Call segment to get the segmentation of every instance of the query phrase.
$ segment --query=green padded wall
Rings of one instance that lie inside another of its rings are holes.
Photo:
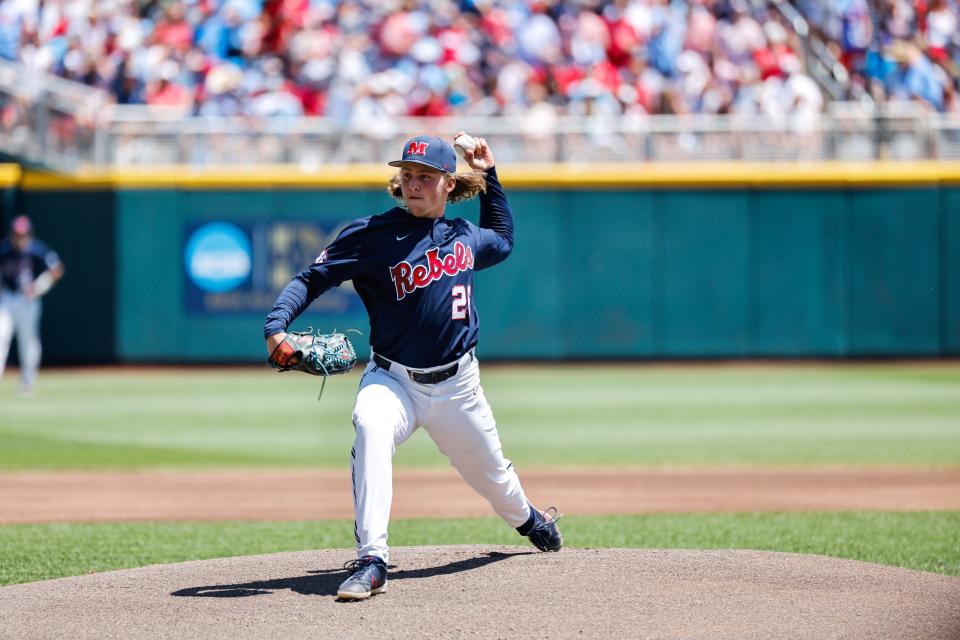
[[[940,218],[940,310],[940,334],[941,354],[960,355],[960,188],[950,188],[942,190],[939,208]]]
[[[854,193],[844,228],[844,313],[847,325],[847,353],[866,356],[881,355],[899,352],[917,355],[935,355],[939,353],[940,252],[939,233],[938,194],[935,189],[884,189]]]
[[[641,358],[919,356],[959,352],[960,295],[957,290],[960,231],[956,189],[918,188],[825,189],[743,189],[703,190],[564,190],[516,189],[509,194],[516,216],[516,249],[507,262],[476,277],[482,331],[480,355],[489,358]],[[260,358],[263,313],[225,317],[191,317],[183,312],[181,230],[188,222],[274,218],[338,221],[382,211],[393,204],[381,191],[357,190],[174,191],[118,191],[119,306],[117,316],[119,356],[122,360],[242,361]],[[364,314],[331,317],[309,309],[302,319],[303,325],[368,328]],[[477,220],[475,203],[452,207],[450,214]]]
[[[936,356],[960,354],[960,186],[769,188],[746,186],[734,188],[520,188],[508,190],[516,221],[516,249],[506,263],[477,274],[476,287],[482,330],[480,355],[490,359]],[[254,362],[263,358],[262,324],[270,302],[254,312],[202,315],[186,310],[183,247],[185,230],[204,222],[320,221],[330,229],[352,218],[383,211],[393,203],[380,188],[290,188],[250,189],[209,188],[21,191],[19,204],[36,219],[39,234],[63,255],[69,275],[48,298],[44,326],[46,362]],[[344,315],[315,306],[295,326],[369,330],[362,307]],[[476,203],[453,206],[448,214],[478,220]],[[287,279],[307,264],[289,265]],[[358,339],[364,357],[366,337]]]
[[[118,332],[118,356],[125,361],[178,361],[223,362],[248,361],[259,358],[264,350],[262,326],[269,307],[265,306],[260,313],[197,316],[184,312],[182,235],[185,224],[214,221],[253,222],[272,218],[325,220],[335,225],[347,216],[359,216],[387,205],[387,196],[365,191],[287,192],[275,191],[176,191],[128,190],[118,194],[119,209],[118,234],[121,250],[127,259],[119,276],[117,320]],[[329,319],[310,308],[296,324],[335,328],[357,327],[366,334],[369,328],[364,314]],[[290,277],[303,268],[304,264],[291,268]]]
[[[58,253],[65,267],[65,277],[44,297],[41,325],[44,363],[71,364],[104,363],[115,361],[117,356],[115,341],[115,320],[117,308],[116,283],[120,273],[115,228],[114,193],[107,191],[83,191],[66,193],[54,191],[21,191],[18,208],[31,216],[35,226],[35,234]]]
[[[754,191],[751,201],[750,222],[751,254],[748,288],[753,294],[749,323],[752,339],[751,352],[765,356],[827,356],[841,354],[844,348],[842,317],[840,240],[844,217],[845,198],[829,191]]]

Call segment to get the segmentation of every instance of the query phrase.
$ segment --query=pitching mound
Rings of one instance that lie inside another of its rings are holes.
[[[338,603],[333,595],[345,574],[340,567],[353,553],[345,550],[288,553],[163,565],[0,588],[0,636],[20,638],[302,638],[547,638],[861,638],[957,639],[960,635],[960,578],[824,557],[749,551],[567,549],[555,554],[535,553],[526,547],[395,547],[387,592],[362,602]]]

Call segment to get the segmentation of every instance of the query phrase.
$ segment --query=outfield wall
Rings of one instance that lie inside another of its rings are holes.
[[[584,168],[506,167],[500,170],[516,215],[516,250],[506,263],[477,275],[476,289],[482,325],[481,355],[488,358],[643,358],[936,356],[960,354],[960,164],[909,164],[728,165],[721,168],[676,165]],[[44,331],[46,362],[227,362],[260,360],[263,356],[262,320],[279,286],[314,257],[345,220],[387,209],[392,203],[382,188],[390,169],[363,166],[310,176],[286,166],[197,174],[169,169],[62,177],[27,172],[17,180],[16,204],[35,218],[38,233],[62,254],[68,275],[46,301]],[[236,283],[199,279],[187,272],[217,252],[213,236],[203,236],[215,250],[192,263],[201,233],[222,228],[225,222],[250,256],[250,274]],[[295,325],[368,330],[364,311],[350,291],[326,296]],[[476,220],[476,204],[454,206],[452,214]]]

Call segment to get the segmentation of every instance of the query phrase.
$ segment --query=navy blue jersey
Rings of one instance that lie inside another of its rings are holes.
[[[5,290],[16,292],[20,292],[27,286],[33,283],[37,276],[60,262],[59,258],[56,253],[40,240],[31,238],[24,251],[20,251],[13,247],[10,241],[7,237],[0,244],[0,283]]]
[[[474,271],[498,264],[508,256],[513,246],[513,221],[508,202],[494,170],[487,171],[487,192],[480,196],[480,226],[460,218],[425,219],[416,217],[399,207],[351,222],[309,267],[297,275],[281,293],[266,320],[264,331],[266,337],[286,331],[292,321],[325,291],[350,279],[369,313],[371,329],[370,346],[376,353],[409,367],[426,368],[453,362],[477,344],[479,325],[473,295]]]

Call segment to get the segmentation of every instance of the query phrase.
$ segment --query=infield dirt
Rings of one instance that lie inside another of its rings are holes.
[[[521,478],[529,498],[542,507],[556,505],[568,515],[760,511],[887,510],[960,510],[960,469],[837,469],[612,470],[608,471],[572,470],[550,472],[521,470]],[[0,524],[23,523],[121,521],[302,520],[354,518],[349,471],[250,471],[42,472],[0,472]],[[393,518],[472,517],[492,515],[489,506],[451,471],[395,471]]]

